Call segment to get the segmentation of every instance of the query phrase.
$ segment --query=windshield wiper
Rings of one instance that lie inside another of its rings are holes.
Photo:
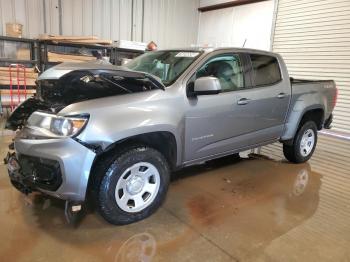
[[[126,88],[121,85],[116,83],[111,80],[108,80],[110,79],[103,77],[100,73],[99,77],[103,80],[112,84],[113,85],[118,87],[124,91],[128,93],[133,93],[132,91]]]
[[[153,75],[148,73],[144,73],[144,77],[148,79],[153,85],[160,89],[165,90],[165,87],[162,82],[158,81]]]

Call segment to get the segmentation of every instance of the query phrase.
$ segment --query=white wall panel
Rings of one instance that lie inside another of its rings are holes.
[[[59,34],[59,5],[58,0],[45,0],[45,9],[44,9],[46,21],[46,25],[44,25],[44,27],[46,30],[46,32],[44,33],[51,34]],[[30,15],[32,14],[27,14]]]
[[[115,40],[122,39],[127,40],[131,40],[131,34],[132,18],[131,20],[132,14],[132,1],[128,0],[119,0],[120,2],[119,15],[119,24],[118,22],[120,32],[118,36],[112,37],[111,39]]]
[[[14,22],[16,19],[14,12],[13,5],[14,7],[14,1],[2,0],[0,0],[1,14],[1,20],[2,26],[1,26],[3,34],[5,34],[6,30],[6,23],[10,22]]]
[[[145,0],[144,35],[143,39],[146,43],[152,40],[156,42],[160,48],[183,47],[189,46],[192,44],[196,44],[198,25],[198,12],[199,0]]]
[[[44,24],[43,9],[42,0],[26,0],[26,11],[27,9],[26,18],[26,23],[24,24],[24,28],[25,36],[32,38],[36,37],[44,32]]]
[[[196,43],[198,23],[198,12],[199,0],[115,0],[80,0],[76,1],[66,0],[62,0],[62,33],[69,35],[96,35],[102,38],[117,40],[119,39],[141,41],[148,42],[152,40],[156,42],[160,47],[164,48],[184,46],[188,46]],[[132,14],[132,4],[135,9]]]
[[[120,39],[124,39],[131,40],[132,9],[132,1],[130,0],[62,0],[62,34],[67,35],[94,35],[104,39],[111,39],[115,40]]]
[[[143,28],[144,30],[143,23],[144,18],[143,15],[144,10],[143,7],[143,0],[134,0],[134,11],[133,15],[132,32],[132,39],[135,41],[142,41],[143,33]]]
[[[5,36],[6,30],[6,23],[11,22],[11,23],[15,22],[20,23],[24,25],[23,30],[23,35],[26,37],[36,37],[38,34],[43,32],[43,9],[42,0],[0,0],[0,34]]]
[[[232,29],[234,22],[234,8],[227,8],[206,12],[200,13],[200,22],[198,36],[198,43],[201,45],[226,46],[230,46],[233,41],[233,34]]]
[[[229,46],[242,47],[245,42],[245,47],[267,50],[270,49],[271,34],[274,6],[274,2],[272,0],[262,2],[238,6],[200,13],[200,19],[198,43],[200,45],[207,45],[217,47]]]

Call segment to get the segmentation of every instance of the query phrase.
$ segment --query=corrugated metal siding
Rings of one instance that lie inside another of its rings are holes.
[[[189,46],[196,43],[197,39],[198,23],[199,15],[197,9],[199,6],[199,0],[88,0],[61,0],[62,6],[62,34],[69,35],[95,35],[101,38],[116,40],[132,40],[148,42],[153,40],[162,48],[180,47]],[[24,37],[30,37],[34,38],[45,32],[49,34],[59,34],[60,30],[59,9],[59,0],[0,0],[0,34],[5,34],[5,22],[18,22],[24,25]]]
[[[132,13],[132,1],[128,0],[77,0],[73,1],[69,0],[62,0],[62,35],[95,35],[104,39],[111,39],[115,40],[122,39],[131,40]]]
[[[20,23],[24,25],[23,29],[23,33],[25,37],[37,37],[39,34],[44,32],[43,1],[41,0],[0,0],[0,35],[5,35],[6,31],[5,27],[7,22],[15,22]]]
[[[148,42],[152,40],[156,42],[160,47],[165,48],[180,46],[188,46],[196,43],[198,22],[198,13],[197,9],[199,5],[199,0],[135,0],[102,0],[104,1],[82,0],[73,1],[69,0],[62,0],[62,33],[68,35],[96,35],[102,38],[117,40],[119,39],[141,41]],[[144,18],[141,17],[144,11]]]
[[[280,53],[284,57],[291,75],[296,78],[313,79],[335,79],[339,91],[338,102],[335,111],[335,117],[333,126],[335,130],[350,132],[350,35],[350,1],[338,0],[321,0],[317,1],[303,0],[279,0],[278,5],[275,29],[273,43],[273,51]]]
[[[45,28],[44,32],[50,34],[54,34],[56,35],[60,33],[59,30],[59,25],[60,21],[59,14],[59,1],[57,0],[45,0],[44,8],[45,12],[46,24],[44,22],[44,28]],[[28,29],[31,30],[31,28]]]

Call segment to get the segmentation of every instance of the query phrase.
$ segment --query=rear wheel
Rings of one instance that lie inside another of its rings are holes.
[[[135,222],[145,218],[151,215],[158,209],[165,197],[168,188],[170,175],[169,168],[166,160],[161,153],[152,148],[140,146],[135,146],[108,158],[100,164],[97,171],[100,178],[96,190],[97,196],[97,204],[100,214],[109,222],[113,224],[127,224]]]
[[[292,144],[291,145],[283,144],[283,149],[284,155],[288,161],[296,163],[302,163],[308,161],[311,157],[315,149],[317,142],[317,128],[316,124],[312,121],[307,121],[301,125],[296,134]]]

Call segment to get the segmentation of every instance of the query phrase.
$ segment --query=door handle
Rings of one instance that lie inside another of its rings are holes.
[[[287,95],[284,93],[279,93],[277,96],[277,98],[281,99],[285,97]]]
[[[242,98],[238,100],[237,103],[239,105],[245,105],[249,103],[250,99],[244,98]]]

